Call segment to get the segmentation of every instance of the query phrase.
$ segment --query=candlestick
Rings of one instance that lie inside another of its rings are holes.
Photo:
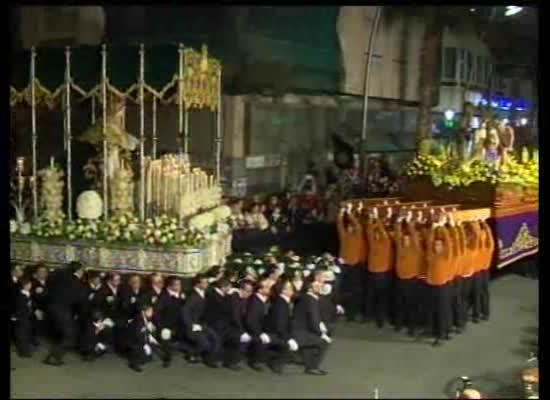
[[[17,171],[19,175],[22,175],[24,171],[24,157],[18,157],[17,160]]]

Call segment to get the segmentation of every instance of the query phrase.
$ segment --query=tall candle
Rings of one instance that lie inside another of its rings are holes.
[[[24,171],[24,157],[18,157],[17,160],[17,171],[19,175],[22,175]]]
[[[50,166],[53,170],[54,166],[54,157],[51,157],[50,160]]]

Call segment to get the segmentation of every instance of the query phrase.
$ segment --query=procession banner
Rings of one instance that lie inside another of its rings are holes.
[[[523,258],[537,253],[539,248],[538,227],[538,208],[534,207],[530,207],[499,211],[496,212],[493,220],[495,236],[497,247],[496,246],[495,263],[497,268],[501,268],[510,264]]]

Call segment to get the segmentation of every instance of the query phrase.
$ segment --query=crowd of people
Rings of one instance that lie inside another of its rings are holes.
[[[85,361],[92,362],[107,353],[114,352],[126,358],[131,369],[141,373],[145,364],[155,356],[161,360],[164,367],[169,367],[175,354],[182,353],[189,363],[202,363],[211,368],[225,367],[234,370],[241,369],[245,360],[253,370],[262,371],[266,366],[279,375],[290,362],[302,364],[307,375],[326,375],[320,365],[332,340],[334,317],[342,311],[325,290],[328,281],[334,281],[334,274],[324,268],[309,269],[306,277],[296,275],[273,257],[268,257],[260,273],[247,269],[229,268],[239,264],[239,260],[221,267],[215,266],[206,274],[197,275],[189,281],[172,276],[164,278],[161,273],[154,273],[145,280],[136,273],[124,279],[118,272],[101,273],[85,269],[79,262],[73,262],[62,268],[50,271],[42,264],[26,267],[12,266],[12,288],[11,333],[19,357],[32,357],[42,337],[51,339],[52,345],[44,363],[54,366],[63,365],[66,352],[76,350]],[[188,291],[182,287],[189,284]]]
[[[395,214],[390,206],[383,208],[385,214],[380,216],[378,207],[365,208],[360,201],[356,206],[348,204],[341,208],[337,222],[340,245],[340,256],[346,264],[343,273],[348,290],[342,301],[350,320],[359,314],[366,320],[374,318],[380,328],[389,320],[398,331],[406,327],[409,335],[426,334],[434,338],[434,345],[440,345],[442,340],[450,340],[450,333],[461,333],[471,319],[474,323],[489,319],[489,273],[494,247],[494,239],[486,221],[477,219],[455,220],[453,213],[435,212],[433,208],[401,209]]]

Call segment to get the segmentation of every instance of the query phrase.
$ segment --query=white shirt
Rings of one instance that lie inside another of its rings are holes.
[[[256,293],[256,296],[264,303],[266,303],[268,299],[266,299],[268,298],[264,296],[259,293]]]
[[[180,294],[171,290],[167,289],[167,293],[171,296],[176,298],[180,298]]]
[[[21,290],[21,293],[28,298],[30,297],[30,292],[23,290]]]
[[[107,283],[107,285],[111,290],[116,297],[117,294],[117,290],[119,289],[114,287],[109,283]]]
[[[223,297],[225,296],[224,292],[219,288],[217,287],[215,287],[215,291]]]
[[[307,294],[317,300],[319,300],[319,298],[315,293],[309,292]]]
[[[289,304],[291,303],[291,299],[283,294],[281,294],[280,297],[282,298]]]
[[[194,290],[195,290],[197,294],[199,294],[200,297],[203,298],[205,297],[204,292],[204,291],[200,289],[195,287]]]

